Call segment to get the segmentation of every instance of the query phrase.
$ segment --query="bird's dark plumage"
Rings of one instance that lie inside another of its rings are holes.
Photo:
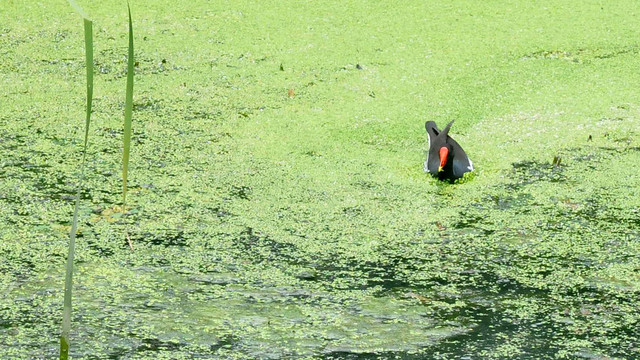
[[[429,149],[426,160],[424,164],[424,170],[432,175],[437,177],[441,180],[445,180],[453,181],[461,177],[467,172],[473,171],[473,164],[459,144],[448,135],[448,133],[454,121],[451,121],[441,132],[437,127],[436,123],[432,121],[426,121],[425,126],[429,141]]]

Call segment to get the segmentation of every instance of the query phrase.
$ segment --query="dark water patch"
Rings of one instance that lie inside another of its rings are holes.
[[[482,215],[476,212],[470,213],[465,211],[461,211],[458,216],[459,220],[452,225],[453,228],[458,230],[463,229],[470,228],[475,228],[482,223],[483,220],[486,219],[486,215]],[[494,201],[497,202],[497,199]],[[493,198],[490,199],[493,200]]]
[[[515,208],[523,208],[528,212],[528,208],[533,198],[532,194],[524,193],[519,193],[515,195],[488,195],[488,201],[493,204],[495,209],[502,210],[510,209]]]
[[[301,280],[314,281],[318,279],[318,272],[314,269],[304,269],[302,270],[297,272],[294,276],[299,279]]]
[[[207,286],[212,285],[216,285],[225,286],[230,284],[234,284],[241,283],[242,279],[238,277],[233,274],[227,273],[209,273],[207,274],[201,274],[189,277],[189,280],[193,281],[200,284]]]
[[[579,162],[583,162],[592,163],[599,162],[600,158],[601,157],[597,155],[599,154],[592,153],[588,153],[590,154],[579,154],[572,157],[572,161]]]
[[[519,354],[519,358],[538,358],[553,352],[552,345],[557,338],[559,328],[547,320],[550,314],[544,311],[531,312],[525,317],[514,317],[513,306],[507,302],[511,299],[537,299],[543,302],[548,301],[547,293],[539,289],[525,286],[512,279],[502,277],[492,272],[482,272],[481,277],[481,282],[468,288],[459,299],[467,305],[460,307],[444,308],[437,310],[434,316],[442,322],[458,322],[464,324],[471,330],[454,337],[445,339],[429,348],[429,353],[434,354],[434,359],[476,359],[481,352],[488,354],[497,353],[499,346],[503,344],[505,339],[510,339],[519,337],[527,339],[526,343],[520,345],[514,355]]]
[[[26,281],[36,269],[36,258],[28,254],[17,254],[12,252],[6,251],[0,251],[0,258],[3,259],[0,269],[5,274],[11,274],[14,280],[19,282]],[[11,263],[11,267],[7,265]]]
[[[530,298],[545,298],[549,295],[547,291],[536,287],[528,286],[522,284],[515,279],[498,274],[492,271],[484,271],[479,272],[480,284],[488,285],[488,286],[480,288],[491,289],[490,293],[484,295],[494,297],[494,294],[500,296],[524,296]],[[512,262],[518,262],[515,258]],[[473,289],[477,291],[478,287]]]
[[[19,172],[22,171],[34,174],[38,174],[46,172],[46,169],[51,168],[51,165],[41,163],[41,159],[45,159],[47,156],[44,152],[32,150],[24,149],[18,154],[7,154],[6,157],[0,165],[0,169],[7,168],[14,168],[12,169]]]
[[[59,200],[69,202],[74,201],[77,194],[76,184],[72,184],[66,180],[66,176],[56,173],[36,178],[33,185],[40,195],[48,199]],[[79,194],[81,200],[86,200],[93,201],[93,192],[85,186],[81,189]]]
[[[46,169],[51,168],[51,165],[43,164],[42,164],[22,163],[24,164],[14,164],[14,166],[16,166],[20,167],[25,171],[27,171],[37,173],[41,173]]]
[[[451,258],[460,270],[443,268],[439,272],[441,276],[430,276],[419,281],[410,280],[405,275],[414,271],[425,271],[418,264],[429,260],[422,254],[411,255],[390,253],[381,260],[345,263],[341,261],[327,261],[316,267],[322,282],[329,283],[338,278],[347,278],[352,290],[365,289],[371,286],[381,286],[385,295],[404,291],[420,295],[428,306],[433,301],[450,305],[437,307],[428,316],[435,316],[440,324],[459,323],[473,329],[468,333],[445,339],[427,348],[420,356],[436,359],[515,358],[532,359],[549,359],[559,351],[566,349],[569,343],[579,341],[589,341],[606,353],[617,356],[629,355],[630,350],[618,351],[612,344],[598,343],[594,338],[598,332],[598,326],[590,319],[584,320],[592,326],[585,334],[574,334],[574,328],[555,318],[562,310],[562,305],[557,299],[559,291],[566,298],[597,298],[600,303],[612,302],[604,293],[588,286],[585,293],[564,293],[554,285],[552,278],[562,269],[571,268],[586,270],[593,267],[583,259],[568,257],[545,247],[536,251],[535,243],[530,244],[530,251],[516,246],[493,246],[480,240],[465,242],[463,238],[443,244],[442,256]],[[360,353],[356,350],[341,352],[337,349],[323,358],[381,358],[381,353]],[[615,338],[628,339],[639,331],[628,327],[613,333]],[[515,197],[512,207],[527,206],[530,196]],[[400,358],[411,355],[400,352],[390,352],[383,355]],[[454,228],[443,232],[448,236],[456,238],[456,230],[463,230]],[[538,282],[520,282],[520,278],[540,279]],[[474,219],[464,226],[476,226],[481,219]],[[451,293],[444,289],[451,287],[459,290]],[[565,289],[580,289],[574,285],[568,285]],[[513,269],[513,276],[507,274],[506,269]]]
[[[589,63],[595,60],[606,60],[629,54],[637,54],[640,50],[639,45],[629,45],[631,46],[618,47],[613,49],[591,48],[581,48],[569,50],[554,49],[552,50],[540,50],[525,55],[520,58],[523,60],[559,60],[566,61],[578,64],[585,63]]]
[[[134,101],[133,107],[134,111],[157,111],[163,108],[161,100],[155,100],[151,98],[147,97],[143,97],[135,102]]]
[[[169,229],[164,230],[159,230],[155,233],[147,232],[136,234],[129,234],[133,243],[143,243],[167,247],[186,247],[191,236],[191,234],[183,230]]]
[[[10,150],[15,150],[22,146],[26,143],[27,139],[26,135],[12,134],[5,131],[0,135],[0,148]]]
[[[119,128],[101,127],[97,127],[96,132],[102,136],[112,138],[121,138],[123,134],[123,129]]]
[[[216,120],[221,120],[223,115],[222,111],[218,110],[214,112],[212,111],[207,111],[195,110],[184,116],[185,121],[186,120],[204,120],[211,121]]]
[[[604,235],[607,232],[613,232],[609,235],[614,235],[619,232],[619,228],[622,223],[632,227],[637,223],[637,219],[629,212],[618,206],[613,206],[607,195],[607,189],[597,190],[596,194],[577,201],[569,199],[561,199],[553,197],[549,199],[553,201],[560,207],[549,209],[550,216],[546,223],[547,229],[558,230],[566,230],[567,226],[572,224],[576,226],[581,227],[585,230],[590,229],[596,230]]]
[[[526,356],[521,358],[541,358],[558,350],[558,340],[563,334],[558,326],[547,319],[551,312],[541,311],[531,314],[524,318],[514,317],[514,306],[507,303],[509,299],[535,298],[542,302],[548,301],[547,293],[539,289],[525,286],[514,280],[502,277],[490,272],[486,272],[481,274],[481,281],[473,285],[468,285],[467,290],[454,294],[434,292],[430,287],[424,288],[412,287],[417,292],[405,293],[407,297],[417,299],[429,309],[435,309],[435,312],[429,311],[428,316],[435,319],[440,326],[463,326],[469,330],[441,338],[436,341],[426,341],[414,351],[385,351],[361,350],[356,347],[346,346],[342,350],[340,345],[329,347],[330,351],[322,355],[322,359],[461,359],[477,359],[482,350],[488,354],[495,353],[505,340],[514,337],[526,338],[526,344],[518,347],[518,352]],[[449,306],[432,306],[434,302],[451,304]]]
[[[254,109],[242,106],[236,106],[235,109],[237,114],[244,118],[248,118],[254,114]]]
[[[629,46],[609,51],[604,51],[601,53],[594,56],[594,58],[599,59],[607,59],[616,57],[621,55],[630,54],[636,54],[640,51],[638,45],[631,45],[633,46]]]
[[[427,239],[427,242],[445,244],[467,238],[480,238],[484,236],[490,236],[499,230],[493,223],[491,218],[488,214],[490,208],[509,208],[511,202],[514,198],[510,196],[503,197],[497,196],[488,196],[486,200],[481,203],[474,204],[473,206],[461,211],[456,217],[457,221],[453,222],[448,228],[439,223],[435,223],[441,232],[439,238],[435,238]],[[495,206],[490,207],[491,204],[495,204]],[[479,210],[484,208],[488,208],[485,210]]]
[[[161,74],[177,70],[185,70],[186,67],[176,64],[172,60],[165,58],[156,58],[140,57],[139,60],[138,65],[136,65],[137,71],[142,74]]]
[[[251,227],[246,227],[239,235],[237,239],[236,244],[242,249],[244,254],[258,262],[270,262],[279,260],[284,261],[290,264],[296,264],[300,261],[296,258],[297,248],[294,244],[284,242],[280,242],[260,232],[255,230]]]
[[[71,202],[75,199],[77,182],[76,180],[70,182],[70,175],[57,170],[58,165],[52,165],[46,161],[51,155],[37,150],[22,149],[19,154],[6,154],[8,161],[0,162],[0,179],[17,180],[29,185],[29,191],[28,196],[37,196],[39,201],[49,199],[59,201]],[[80,190],[80,196],[82,200],[93,200],[93,192],[86,187]],[[16,200],[20,203],[24,203],[25,199],[20,199],[10,196],[10,194],[1,194],[0,198],[11,201]],[[79,176],[78,169],[74,169],[74,173]]]
[[[342,208],[342,213],[348,217],[354,217],[359,215],[362,214],[363,210],[363,207],[361,206],[353,206],[351,207],[346,207]]]
[[[563,173],[565,169],[565,165],[555,165],[551,163],[543,163],[536,161],[522,161],[511,164],[513,165],[512,175],[516,178],[516,182],[509,186],[513,188],[516,188],[534,183],[540,181],[551,182],[553,183],[566,181],[566,177]]]
[[[313,260],[310,266],[316,270],[317,281],[340,290],[366,290],[374,288],[378,295],[386,295],[450,285],[457,286],[461,284],[482,282],[478,274],[512,262],[513,253],[499,247],[497,243],[484,241],[486,236],[493,236],[495,229],[492,224],[483,224],[484,216],[474,217],[478,212],[473,211],[465,216],[469,222],[455,223],[453,227],[445,228],[427,237],[421,232],[417,232],[415,240],[396,248],[397,244],[382,245],[372,257],[376,260],[366,260],[353,257],[331,257]]]
[[[625,147],[624,150],[625,151],[640,152],[640,146],[628,146],[630,147]]]
[[[143,338],[141,341],[141,345],[137,346],[136,352],[147,352],[170,351],[178,351],[187,346],[186,342],[180,341],[173,341],[161,340],[157,338]]]
[[[597,148],[604,154],[600,157],[606,156],[609,157],[617,155],[628,152],[635,152],[640,151],[640,146],[626,146],[622,147],[608,146],[601,146]],[[629,138],[620,139],[614,140],[615,142],[626,143],[630,142]]]
[[[251,188],[247,186],[232,186],[230,192],[229,192],[231,196],[244,200],[249,200],[250,198],[251,192]]]
[[[134,65],[136,75],[149,75],[166,74],[169,72],[179,70],[185,70],[186,68],[181,65],[175,64],[170,59],[159,57],[150,57],[143,54],[135,58],[137,59]],[[115,80],[123,78],[127,76],[126,65],[126,58],[122,58],[110,49],[109,50],[101,51],[104,60],[100,63],[96,62],[96,67],[101,74],[108,74],[112,73],[112,80]]]
[[[388,351],[372,352],[361,352],[351,351],[347,349],[339,349],[339,347],[335,349],[332,349],[327,353],[321,355],[317,359],[330,360],[424,360],[429,358],[429,352],[416,352],[412,353],[406,352],[392,352]]]
[[[567,148],[562,151],[571,161],[579,163],[588,163],[592,162],[596,164],[605,159],[609,159],[618,155],[630,152],[636,152],[640,151],[640,146],[631,146],[629,145],[632,139],[628,137],[624,137],[620,138],[610,139],[614,144],[618,144],[617,146],[611,145],[588,147],[579,147]],[[611,137],[607,133],[606,137]]]
[[[302,152],[302,154],[311,157],[321,157],[323,156],[322,153],[318,152],[314,150],[310,150]]]
[[[209,345],[209,354],[213,354],[217,352],[222,349],[230,349],[235,347],[240,341],[239,337],[233,334],[224,334],[217,338],[217,341],[213,344]],[[202,355],[207,355],[206,353]]]
[[[629,350],[621,350],[609,343],[599,343],[596,339],[601,328],[593,319],[586,319],[585,323],[592,327],[583,333],[575,333],[573,328],[554,316],[561,312],[564,305],[576,308],[584,307],[585,301],[593,306],[600,306],[604,304],[633,304],[630,295],[612,298],[610,292],[591,285],[566,287],[563,299],[569,303],[558,302],[558,290],[547,290],[547,285],[534,286],[524,285],[515,279],[498,274],[494,271],[482,271],[479,278],[475,278],[475,285],[467,287],[460,299],[468,305],[437,311],[435,316],[442,321],[455,321],[471,325],[474,330],[455,339],[447,339],[435,347],[437,353],[445,355],[436,358],[475,358],[473,354],[483,349],[488,354],[498,354],[498,348],[504,339],[521,339],[516,352],[517,358],[552,358],[549,356],[566,347],[567,341],[582,340],[597,343],[598,348],[613,356],[628,356]],[[521,264],[536,264],[536,271],[530,272],[529,277],[541,277],[552,276],[558,268],[575,268],[580,259],[569,259],[552,254],[537,254],[533,256],[513,253],[512,258],[495,267],[497,272],[501,267],[516,268]],[[640,332],[639,328],[630,325],[612,331],[609,336],[621,339],[635,339]],[[540,304],[530,308],[526,305],[518,305],[514,300]],[[621,322],[626,315],[621,314],[613,316]],[[525,314],[522,318],[514,317],[514,314]],[[559,265],[544,267],[546,263]],[[425,294],[429,294],[428,289],[424,289]],[[583,315],[590,311],[582,311]]]
[[[366,290],[375,287],[380,287],[379,295],[381,295],[401,289],[411,288],[412,283],[398,275],[400,274],[398,264],[401,259],[385,259],[385,262],[380,261],[376,262],[370,261],[366,261],[362,262],[354,259],[352,262],[344,263],[336,261],[338,259],[326,259],[321,261],[316,259],[312,266],[314,269],[314,276],[312,280],[322,283],[328,288],[333,288],[341,291],[348,290],[352,291],[357,290]]]
[[[534,320],[521,321],[507,317],[503,312],[490,307],[476,305],[468,308],[475,314],[471,320],[471,331],[442,341],[428,349],[428,353],[432,354],[432,359],[477,359],[479,354],[484,354],[481,358],[500,358],[537,359],[554,358],[549,355],[554,354],[561,348],[554,340],[561,336],[558,327],[552,325],[542,316]],[[500,346],[504,345],[506,340],[517,338],[524,339],[506,354],[495,356],[489,354],[500,354]]]
[[[85,241],[88,249],[95,252],[98,256],[103,257],[110,257],[114,255],[114,250],[99,243],[96,238],[87,237]]]
[[[213,207],[205,207],[207,210],[214,214],[219,218],[225,218],[235,216],[234,214],[233,214],[229,211],[225,209],[220,206],[217,206]]]
[[[312,297],[312,293],[308,290],[286,286],[282,287],[279,287],[275,289],[279,295],[286,298],[294,304],[297,304],[299,299],[308,299]]]
[[[592,198],[588,198],[584,201],[580,203],[578,208],[571,212],[569,216],[575,217],[582,218],[590,222],[598,222],[604,220],[607,222],[617,222],[620,220],[611,216],[611,210],[597,198],[593,197]]]
[[[368,290],[374,288],[379,296],[384,296],[414,290],[418,288],[429,288],[434,286],[451,284],[456,281],[451,279],[452,274],[448,270],[432,271],[418,279],[412,278],[410,274],[419,273],[423,274],[425,270],[425,262],[431,262],[428,256],[439,256],[433,254],[415,253],[411,254],[405,253],[400,254],[396,251],[390,251],[382,256],[378,254],[379,259],[375,261],[364,261],[356,259],[347,260],[332,258],[320,260],[316,259],[312,266],[315,270],[315,279],[330,288],[334,287],[339,290]],[[451,255],[442,254],[446,257]]]
[[[398,275],[402,272],[398,271],[403,267],[405,267],[408,259],[401,257],[388,257],[385,262],[365,262],[355,268],[357,271],[365,276],[367,280],[366,287],[381,287],[384,292],[394,291],[398,289],[412,288],[412,283]]]
[[[352,185],[366,190],[376,190],[380,188],[380,185],[374,182],[365,180],[361,180],[359,181],[353,182]]]

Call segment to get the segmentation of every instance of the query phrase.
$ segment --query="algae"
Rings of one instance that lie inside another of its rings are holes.
[[[640,107],[637,98],[637,3],[490,2],[406,3],[335,2],[313,3],[192,2],[189,7],[163,1],[133,4],[137,17],[138,55],[134,129],[127,213],[118,215],[122,95],[126,65],[121,3],[81,3],[96,21],[94,127],[82,203],[76,256],[78,261],[72,357],[80,358],[175,359],[185,358],[462,359],[640,358],[638,319],[640,179],[638,175]],[[0,358],[49,358],[57,353],[64,259],[81,138],[83,90],[82,40],[64,3],[41,7],[8,1],[0,10],[0,87],[0,292]],[[422,126],[427,119],[442,123],[457,119],[452,131],[476,165],[474,177],[453,185],[438,182],[421,172],[427,137]],[[132,253],[122,235],[126,227],[137,249]]]

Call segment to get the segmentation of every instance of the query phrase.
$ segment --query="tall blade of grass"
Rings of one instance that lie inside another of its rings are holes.
[[[126,212],[126,201],[128,177],[129,161],[130,149],[132,130],[133,91],[134,79],[134,51],[133,30],[131,14],[129,2],[127,2],[129,23],[129,36],[128,53],[127,76],[125,107],[124,132],[123,143],[123,192],[122,211]],[[132,242],[127,232],[125,231],[126,237],[131,250],[134,250]]]
[[[123,211],[125,211],[126,204],[127,186],[129,164],[130,146],[131,142],[132,126],[133,95],[134,75],[134,52],[133,31],[131,13],[129,3],[127,3],[129,20],[129,36],[128,55],[127,76],[126,93],[125,112],[124,127],[123,150],[123,166],[122,170],[123,186]]]
[[[73,272],[73,267],[75,251],[75,242],[77,231],[80,192],[84,181],[85,163],[88,144],[89,129],[91,120],[93,89],[93,48],[92,21],[88,19],[87,14],[72,0],[68,1],[83,18],[84,22],[85,48],[86,74],[87,86],[86,112],[84,142],[80,176],[77,187],[72,225],[70,237],[66,269],[62,331],[60,341],[60,360],[67,360],[70,346],[69,337],[71,326],[72,298]]]

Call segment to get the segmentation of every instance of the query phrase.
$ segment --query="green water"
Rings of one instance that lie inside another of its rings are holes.
[[[270,359],[293,358],[326,359],[575,359],[640,358],[640,257],[640,161],[639,40],[638,3],[628,1],[542,2],[295,2],[195,1],[182,6],[168,1],[133,2],[137,65],[128,213],[119,213],[121,147],[127,41],[126,5],[114,1],[80,2],[94,20],[95,101],[77,247],[71,355],[85,359]],[[28,3],[6,0],[0,11],[0,252],[0,359],[49,358],[57,356],[62,309],[64,268],[83,129],[84,82],[82,24],[66,3]],[[436,182],[421,171],[427,144],[424,122],[432,119],[442,126],[455,118],[451,133],[471,157],[477,170],[462,184]],[[129,232],[136,251],[131,252],[124,231]]]

